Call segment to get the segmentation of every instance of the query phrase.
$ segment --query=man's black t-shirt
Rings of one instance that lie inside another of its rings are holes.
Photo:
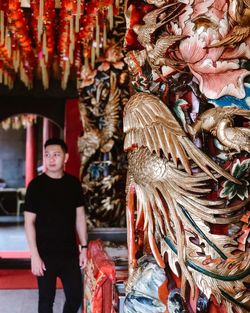
[[[25,211],[31,212],[36,214],[36,220],[35,224],[37,245],[39,253],[42,258],[51,257],[59,257],[74,256],[78,254],[76,239],[75,225],[76,219],[76,208],[83,205],[83,197],[81,185],[77,178],[65,172],[61,179],[54,179],[44,173],[32,180],[27,189],[25,204]]]

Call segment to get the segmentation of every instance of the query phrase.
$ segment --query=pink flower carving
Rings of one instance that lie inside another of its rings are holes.
[[[122,61],[123,57],[123,55],[121,47],[116,43],[112,42],[110,47],[106,50],[105,55],[105,56],[100,58],[99,60],[103,62],[102,63],[98,68],[99,71],[108,71],[111,65],[116,69],[118,69],[122,70],[124,66],[124,62]]]
[[[227,36],[231,29],[228,17],[228,1],[224,0],[210,0],[206,1],[200,0],[189,0],[185,11],[178,19],[178,23],[172,22],[172,29],[175,35],[187,35],[188,37],[181,41],[177,55],[179,59],[188,65],[190,70],[199,82],[200,90],[207,98],[216,99],[226,95],[230,95],[242,99],[245,95],[244,84],[243,86],[244,78],[250,74],[248,70],[240,67],[240,59],[250,59],[250,39],[247,40],[234,46],[224,46],[216,48],[211,48],[210,46],[220,41]]]
[[[81,76],[81,83],[80,88],[84,88],[84,87],[92,85],[94,83],[94,79],[97,73],[97,71],[95,70],[93,70],[89,67],[84,66],[82,67]]]

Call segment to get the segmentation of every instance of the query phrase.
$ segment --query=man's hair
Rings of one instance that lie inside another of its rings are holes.
[[[67,145],[66,144],[62,139],[58,138],[51,138],[49,139],[45,142],[44,147],[45,148],[50,145],[59,145],[66,154],[68,151]]]

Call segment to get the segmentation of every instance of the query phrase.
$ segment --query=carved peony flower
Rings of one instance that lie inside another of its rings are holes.
[[[97,73],[97,70],[93,70],[89,67],[84,66],[82,67],[81,76],[81,83],[80,88],[84,88],[84,87],[92,85],[94,83],[94,79]]]
[[[121,47],[117,44],[113,43],[111,47],[109,47],[105,53],[105,56],[99,59],[102,63],[98,68],[99,71],[108,71],[110,67],[111,66],[112,66],[116,69],[118,69],[122,70],[124,66],[124,62],[122,61],[123,57],[123,55]]]
[[[177,35],[185,35],[189,37],[181,41],[177,55],[179,59],[188,65],[190,70],[199,82],[200,90],[208,98],[213,99],[217,99],[225,95],[230,95],[239,98],[243,98],[245,94],[244,86],[243,82],[245,77],[249,75],[248,69],[241,68],[239,60],[242,58],[250,58],[249,42],[248,41],[231,46],[225,46],[214,48],[209,47],[220,41],[227,36],[231,29],[228,17],[228,1],[224,0],[210,0],[206,1],[194,0],[190,0],[185,12],[179,16],[178,23],[172,23],[173,32]]]

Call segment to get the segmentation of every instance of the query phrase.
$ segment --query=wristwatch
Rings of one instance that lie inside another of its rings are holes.
[[[87,245],[82,245],[80,246],[81,250],[83,249],[87,249],[88,245],[86,244]]]

